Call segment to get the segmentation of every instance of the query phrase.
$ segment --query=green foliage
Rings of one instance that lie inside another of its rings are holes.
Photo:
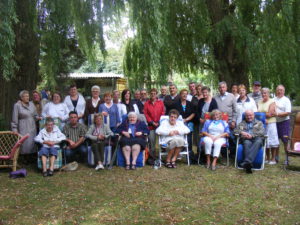
[[[17,67],[14,57],[15,34],[13,30],[13,28],[14,24],[18,22],[18,21],[15,10],[15,1],[13,0],[4,0],[0,1],[0,19],[1,17],[0,24],[0,74],[6,79],[8,79],[12,77],[14,69],[18,68]]]

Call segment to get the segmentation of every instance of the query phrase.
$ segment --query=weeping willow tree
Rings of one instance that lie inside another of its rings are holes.
[[[17,99],[19,91],[25,89],[31,90],[35,89],[38,82],[42,80],[46,81],[48,86],[57,86],[56,79],[60,74],[69,72],[73,69],[80,66],[86,59],[93,63],[95,60],[95,48],[101,49],[103,55],[106,55],[104,38],[103,37],[103,28],[106,23],[111,23],[118,19],[120,11],[124,10],[124,1],[120,0],[9,0],[1,0],[0,3],[0,71],[0,116],[4,117],[7,125],[10,120],[12,105]]]
[[[141,1],[136,0],[129,0],[130,18],[136,32],[136,36],[128,42],[124,62],[124,72],[140,86],[143,81],[148,85],[158,82],[165,82],[170,74],[174,72],[185,74],[193,73],[197,71],[207,71],[217,80],[225,80],[229,83],[242,83],[247,85],[254,80],[261,80],[263,85],[271,87],[279,83],[284,84],[290,92],[300,85],[300,67],[299,63],[300,47],[299,39],[300,25],[300,0],[253,0],[249,1],[241,0],[148,0]]]

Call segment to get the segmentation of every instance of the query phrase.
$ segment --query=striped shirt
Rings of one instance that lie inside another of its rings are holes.
[[[85,137],[87,130],[85,125],[80,123],[77,123],[76,127],[72,127],[70,124],[66,124],[63,129],[63,132],[67,138],[68,139],[73,140],[71,141],[77,142],[81,137]]]

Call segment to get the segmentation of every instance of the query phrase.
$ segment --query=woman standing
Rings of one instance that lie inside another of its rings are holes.
[[[257,112],[257,107],[255,102],[253,98],[247,96],[247,93],[245,85],[240,84],[238,88],[239,92],[239,96],[237,100],[237,117],[236,124],[238,124],[242,121],[242,117],[243,113],[247,110],[252,110],[253,112]]]
[[[78,94],[77,86],[75,85],[71,85],[69,89],[69,95],[65,97],[64,102],[67,106],[69,110],[70,111],[74,111],[78,114],[79,122],[82,123],[83,123],[83,119],[82,119],[84,115],[86,102],[85,101],[84,97],[79,93]]]
[[[87,125],[91,125],[93,120],[92,118],[94,114],[99,112],[99,107],[104,101],[101,100],[99,96],[100,96],[100,87],[96,85],[93,85],[91,89],[91,93],[92,97],[86,101],[86,106],[84,114],[84,118],[85,122]]]
[[[195,117],[195,108],[193,104],[189,101],[187,99],[188,92],[187,89],[182,89],[180,92],[180,100],[176,103],[175,104],[175,108],[179,113],[182,116],[184,124],[189,128],[191,132],[187,135],[189,149],[189,153],[191,161],[195,160],[194,159],[194,154],[192,150],[193,145],[192,144],[192,139],[194,128],[193,118]]]
[[[262,88],[261,92],[262,94],[262,98],[263,99],[258,102],[258,111],[266,113],[267,121],[266,132],[268,136],[267,145],[266,155],[266,159],[265,163],[272,165],[276,164],[276,160],[275,158],[276,154],[276,150],[279,146],[279,142],[278,137],[276,123],[276,105],[274,100],[270,98],[269,88]],[[271,159],[270,156],[270,150],[271,152]]]
[[[203,98],[199,100],[198,105],[197,114],[197,118],[198,118],[200,123],[199,130],[201,131],[203,126],[205,122],[204,115],[205,117],[205,113],[210,112],[214,111],[212,110],[219,108],[215,99],[211,97],[210,90],[210,88],[205,86],[203,87],[202,88],[202,92]]]
[[[139,110],[137,105],[131,100],[131,95],[130,90],[126,89],[122,91],[121,98],[121,104],[122,102],[121,109],[121,116],[122,116],[121,120],[123,119],[124,115],[126,115],[130,112],[136,112],[134,113],[139,114]]]
[[[99,113],[103,113],[102,114],[104,117],[106,125],[108,122],[110,129],[114,132],[115,132],[117,128],[121,121],[120,121],[118,109],[117,105],[112,102],[112,97],[111,93],[108,92],[104,94],[104,103],[99,106]]]
[[[46,104],[43,110],[42,115],[44,118],[48,118],[49,117],[55,119],[57,118],[61,124],[56,124],[61,130],[69,117],[69,110],[66,104],[62,102],[62,97],[60,93],[58,92],[54,92],[52,96],[52,101]]]
[[[197,84],[196,89],[196,93],[195,97],[196,97],[198,101],[202,98],[203,98],[202,89],[202,85],[201,84]]]
[[[37,112],[35,107],[33,103],[29,101],[29,92],[25,90],[22,90],[19,95],[20,99],[14,106],[12,120],[11,125],[12,131],[17,132],[22,135],[22,136],[27,134],[28,133],[30,135],[28,139],[22,145],[20,150],[20,154],[30,154],[36,152],[36,150],[34,147],[34,138],[36,135],[36,126],[35,122],[37,117]]]

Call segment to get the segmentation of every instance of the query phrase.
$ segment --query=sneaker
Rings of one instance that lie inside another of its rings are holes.
[[[269,165],[273,165],[277,164],[276,161],[271,161],[270,160]]]
[[[101,169],[105,169],[104,168],[103,164],[98,164],[95,168],[96,171]]]
[[[265,164],[269,164],[270,161],[269,160],[265,160]]]

